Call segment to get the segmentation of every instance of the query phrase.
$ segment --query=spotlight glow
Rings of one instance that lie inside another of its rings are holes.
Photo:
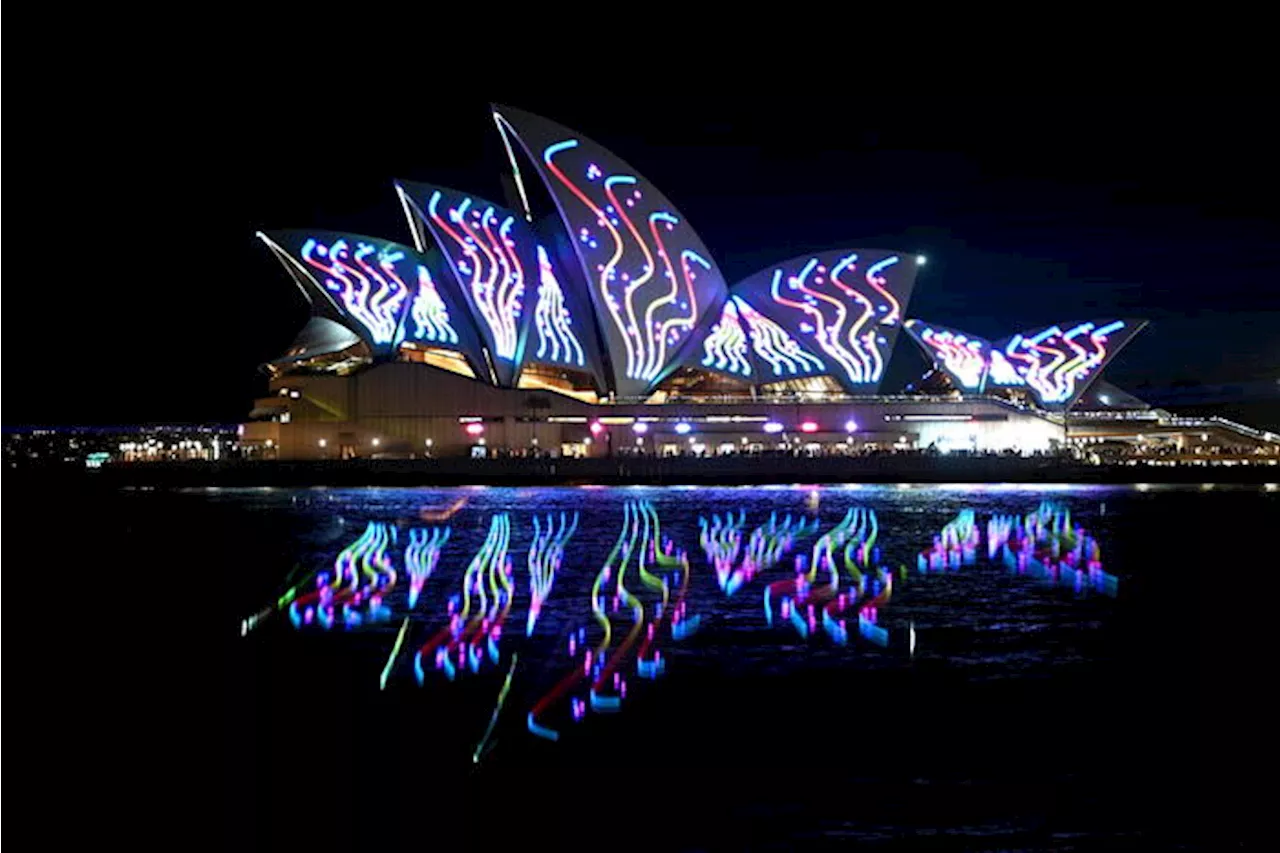
[[[816,422],[810,421],[805,421],[800,424],[799,430],[805,433],[814,433],[819,430],[819,426]]]
[[[686,422],[678,422],[674,428],[676,433],[682,435],[686,435],[691,432],[692,428],[690,424]]]
[[[638,422],[633,425],[633,431],[638,434],[642,435],[648,432],[649,427],[647,423],[642,422]]]
[[[465,425],[465,430],[468,435],[475,436],[481,435],[484,432],[485,428],[482,423],[474,422]]]
[[[776,434],[782,432],[784,428],[781,423],[774,421],[769,421],[764,424],[763,427],[764,432],[771,434]]]

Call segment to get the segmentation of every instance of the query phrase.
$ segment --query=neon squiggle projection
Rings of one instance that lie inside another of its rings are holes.
[[[719,321],[713,327],[703,342],[704,354],[702,365],[746,377],[752,376],[751,364],[748,356],[747,336],[739,319],[739,314],[734,302],[728,301],[725,305]]]
[[[566,520],[566,514],[561,512],[558,527],[549,513],[546,519],[544,530],[537,515],[533,516],[534,530],[533,537],[528,554],[528,568],[530,576],[530,601],[526,627],[526,636],[532,635],[543,606],[551,591],[556,573],[562,564],[565,546],[577,529],[579,517],[577,512],[573,513],[571,522]]]
[[[821,359],[805,350],[781,326],[754,309],[751,305],[739,296],[734,296],[731,300],[737,307],[740,315],[747,324],[750,338],[754,352],[772,367],[775,376],[801,376],[818,374],[827,370]]]
[[[1100,321],[1079,323],[1065,330],[1059,325],[1015,335],[1001,342],[991,344],[979,337],[914,319],[906,324],[912,336],[931,357],[963,390],[981,392],[993,387],[1025,387],[1045,406],[1069,406],[1085,389],[1089,382],[1126,342],[1145,325],[1144,321]]]
[[[405,553],[405,564],[410,576],[410,587],[408,599],[408,606],[411,611],[415,607],[423,587],[434,571],[440,558],[441,550],[451,535],[451,528],[446,526],[423,529],[410,529],[410,540]]]
[[[1125,322],[1119,320],[1100,326],[1091,322],[1081,323],[1065,332],[1057,325],[1038,332],[1015,335],[1003,348],[1003,355],[1016,373],[1045,405],[1064,404],[1078,395],[1085,380],[1101,367],[1117,347],[1108,347],[1109,338],[1127,328]],[[1132,330],[1122,338],[1121,344],[1137,330]]]
[[[324,275],[323,286],[338,296],[346,313],[362,325],[376,344],[389,345],[395,343],[400,323],[400,312],[409,295],[409,289],[397,270],[397,265],[406,258],[404,253],[392,248],[379,249],[376,245],[356,240],[354,251],[344,238],[327,246],[315,239],[308,239],[301,248],[301,258],[305,264]]]
[[[534,317],[538,338],[537,359],[582,367],[586,364],[583,349],[572,328],[572,318],[566,305],[564,293],[558,281],[546,250],[540,244],[537,249],[540,277]]]
[[[903,307],[914,284],[916,264],[906,263],[897,254],[874,250],[842,250],[798,257],[761,271],[733,287],[735,293],[821,355],[831,373],[848,391],[857,393],[876,389],[883,377],[886,362],[901,322]]]
[[[935,328],[912,320],[906,322],[910,333],[926,350],[940,367],[958,383],[963,390],[980,391],[986,379],[989,361],[990,346],[986,341],[948,329]]]
[[[440,213],[442,193],[436,189],[429,199],[427,213],[433,232],[447,238],[438,241],[471,297],[472,302],[491,335],[495,357],[507,361],[516,360],[519,341],[519,328],[527,274],[511,235],[516,219],[512,214],[499,217],[493,205],[472,208],[473,198],[466,197],[456,206],[448,209],[446,217]]]
[[[719,303],[726,288],[703,243],[668,200],[624,162],[595,143],[567,129],[539,117],[503,108],[494,114],[505,141],[514,136],[529,155],[555,201],[583,271],[597,319],[604,332],[614,372],[615,392],[625,397],[641,397],[676,365],[705,311]]]
[[[409,315],[414,324],[412,336],[415,340],[451,344],[458,344],[458,336],[450,321],[448,310],[435,285],[428,270],[420,265],[418,271],[418,290],[411,304]]]

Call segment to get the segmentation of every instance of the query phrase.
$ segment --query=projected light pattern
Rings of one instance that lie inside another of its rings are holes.
[[[739,319],[739,314],[734,302],[730,301],[725,304],[719,322],[715,324],[703,342],[704,356],[701,362],[703,366],[747,377],[752,375],[751,363],[748,357],[748,349],[747,336]]]
[[[438,563],[441,551],[451,534],[451,528],[446,526],[423,529],[415,528],[410,530],[410,540],[406,549],[404,563],[410,577],[410,588],[408,598],[408,607],[411,611],[415,606],[425,583],[433,573]]]
[[[344,238],[327,245],[313,238],[303,243],[300,259],[308,266],[322,275],[324,287],[338,297],[345,312],[362,325],[376,344],[395,345],[401,313],[410,292],[398,268],[406,254],[391,245],[379,245],[354,239],[354,249]]]
[[[1073,524],[1069,508],[1047,501],[1025,516],[995,514],[987,524],[988,555],[992,560],[998,556],[1012,572],[1031,575],[1074,590],[1077,594],[1090,591],[1114,597],[1118,590],[1118,579],[1103,570],[1100,544],[1081,526]]]
[[[1110,321],[1084,322],[1066,327],[1056,325],[1040,330],[1020,333],[993,345],[976,336],[913,319],[906,324],[912,336],[942,370],[950,376],[961,390],[979,392],[992,388],[1025,387],[1045,407],[1070,406],[1107,362],[1145,323],[1141,321]]]
[[[907,326],[914,337],[925,346],[935,360],[964,390],[979,391],[986,377],[990,347],[986,341],[947,329],[938,329],[909,320]]]
[[[505,140],[510,133],[526,149],[554,199],[586,278],[597,318],[605,330],[620,396],[641,396],[674,366],[677,352],[690,337],[703,314],[718,303],[726,288],[703,243],[671,203],[619,158],[583,136],[539,117],[503,108],[494,113]]]
[[[817,375],[827,370],[821,359],[807,351],[778,324],[758,312],[747,302],[739,296],[733,296],[730,301],[737,307],[742,319],[746,321],[753,349],[756,354],[772,367],[774,377]]]
[[[876,250],[844,250],[797,257],[762,271],[733,286],[733,291],[801,341],[821,353],[831,375],[852,393],[876,389],[883,377],[886,362],[902,319],[903,306],[914,284],[917,264],[904,263],[899,255]]]
[[[409,317],[413,324],[411,338],[417,341],[455,345],[459,342],[458,334],[451,324],[448,310],[435,285],[428,270],[422,266],[418,267],[418,288],[410,307]]]
[[[530,578],[530,601],[526,627],[526,635],[532,635],[543,606],[551,592],[556,573],[562,564],[565,547],[577,528],[579,519],[578,512],[573,512],[571,520],[567,520],[565,512],[560,512],[558,525],[549,513],[543,524],[536,514],[533,518],[533,540],[528,551],[528,567]]]
[[[549,257],[545,249],[539,245],[537,251],[540,279],[534,317],[538,337],[537,360],[566,364],[572,366],[582,367],[586,364],[582,346],[572,328],[572,318],[566,305],[564,293],[557,279]]]
[[[1056,325],[1038,332],[1015,335],[1003,348],[1003,356],[1045,405],[1064,404],[1075,397],[1086,379],[1095,373],[1109,358],[1109,338],[1127,327],[1125,322],[1117,320],[1100,326],[1088,321],[1064,330]]]
[[[495,357],[507,361],[516,360],[520,338],[520,322],[526,285],[526,271],[512,235],[516,217],[507,213],[498,214],[496,207],[465,196],[454,206],[442,211],[443,192],[434,189],[427,204],[428,224],[489,332]]]

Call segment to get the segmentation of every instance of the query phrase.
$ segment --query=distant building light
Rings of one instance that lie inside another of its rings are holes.
[[[805,433],[814,433],[819,430],[819,426],[816,422],[810,421],[805,421],[800,424],[799,429]]]
[[[784,428],[781,423],[774,421],[769,421],[763,424],[763,432],[770,434],[776,434],[782,432]]]
[[[483,424],[478,422],[471,422],[466,424],[465,430],[468,435],[475,436],[479,436],[484,432],[485,428]]]
[[[633,424],[633,431],[638,434],[642,435],[647,432],[649,428],[647,423],[641,422]]]
[[[682,435],[688,434],[692,429],[691,425],[686,422],[678,422],[674,428],[676,433]]]

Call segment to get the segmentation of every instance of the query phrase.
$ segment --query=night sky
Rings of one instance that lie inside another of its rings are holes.
[[[487,91],[414,109],[409,100],[330,90],[331,99],[299,100],[284,87],[250,92],[217,85],[177,107],[150,87],[133,96],[127,80],[111,77],[30,105],[23,144],[33,179],[18,180],[11,164],[6,208],[30,213],[9,240],[4,295],[4,424],[111,424],[147,421],[237,421],[266,387],[257,365],[280,354],[306,320],[307,305],[253,233],[258,229],[314,226],[412,242],[391,184],[394,177],[434,182],[502,200],[499,176],[507,163],[486,106],[488,97],[555,119],[613,149],[672,199],[702,236],[731,283],[778,259],[836,246],[890,248],[928,256],[908,313],[995,339],[1038,324],[1104,317],[1145,317],[1153,321],[1106,372],[1107,379],[1150,400],[1245,403],[1257,423],[1280,393],[1280,242],[1274,203],[1280,186],[1273,160],[1279,139],[1265,110],[1223,109],[1209,102],[1061,100],[894,101],[833,114],[830,97],[723,99],[714,108],[587,97],[522,97]],[[903,334],[886,391],[923,372],[925,361]]]

